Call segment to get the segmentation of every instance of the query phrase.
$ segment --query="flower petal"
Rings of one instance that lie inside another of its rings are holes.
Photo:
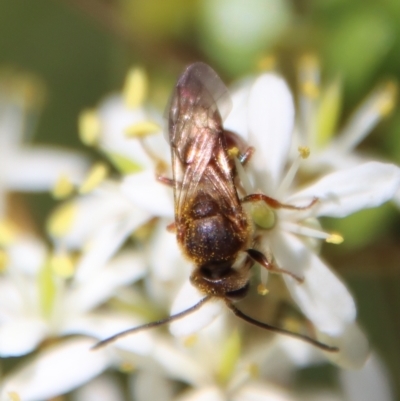
[[[242,136],[243,138],[248,139],[249,133],[247,107],[248,100],[254,79],[246,79],[239,82],[232,88],[231,93],[232,105],[232,109],[227,117],[224,122],[224,129],[229,130]]]
[[[52,398],[70,391],[86,382],[106,369],[110,363],[110,359],[107,355],[106,350],[99,350],[91,353],[90,348],[95,342],[89,339],[74,339],[52,347],[42,352],[35,358],[29,362],[24,364],[22,368],[14,372],[3,380],[2,395],[12,391],[17,392],[22,400],[27,401],[35,401]]]
[[[65,302],[66,306],[70,311],[79,312],[85,312],[94,308],[107,300],[107,299],[116,294],[118,288],[129,284],[143,277],[146,271],[146,266],[142,257],[138,254],[134,252],[124,252],[113,259],[107,266],[100,270],[92,277],[69,291]]]
[[[43,320],[36,318],[30,318],[24,317],[22,318],[15,318],[9,322],[3,323],[0,327],[0,355],[3,357],[18,356],[26,354],[34,350],[39,343],[43,340],[48,331],[47,325]]]
[[[273,74],[262,74],[255,82],[251,90],[248,105],[249,131],[249,145],[254,146],[256,150],[252,160],[252,165],[256,170],[260,168],[258,181],[259,185],[264,185],[261,189],[267,193],[272,193],[273,189],[276,189],[286,162],[291,143],[294,120],[294,106],[292,96],[288,87],[284,80],[278,76]]]
[[[216,299],[210,301],[203,305],[200,309],[193,312],[187,316],[175,321],[170,324],[170,332],[175,336],[187,336],[197,332],[212,322],[222,311],[223,307],[223,301]],[[193,306],[206,296],[195,288],[188,280],[182,287],[176,297],[171,309],[171,315],[173,315],[183,311]]]
[[[173,196],[173,189],[156,181],[155,172],[152,170],[147,170],[143,172],[129,175],[130,176],[125,177],[121,185],[121,191],[134,205],[146,211],[155,216],[159,216],[173,218],[174,213]]]
[[[173,382],[162,376],[156,372],[141,371],[136,374],[130,381],[131,392],[134,396],[134,400],[139,401],[149,401],[162,400],[164,401],[173,400],[173,392],[174,386]]]
[[[321,259],[307,248],[304,245],[299,239],[292,235],[286,233],[271,235],[271,246],[275,258],[279,266],[292,272],[304,278],[304,282],[300,284],[291,277],[284,275],[285,282],[294,300],[304,313],[320,331],[324,332],[331,335],[340,335],[349,323],[353,322],[356,317],[356,309],[354,301],[351,295],[346,287]]]
[[[307,214],[315,214],[319,216],[344,217],[359,210],[378,206],[389,200],[393,197],[400,186],[400,168],[394,165],[376,162],[369,162],[352,168],[335,172],[325,176],[305,189],[293,195],[284,202],[296,205],[302,205],[314,197],[319,198],[319,203],[305,212]]]
[[[231,399],[234,401],[248,400],[255,401],[262,401],[266,400],[271,401],[294,401],[298,398],[293,398],[290,393],[274,385],[261,383],[252,383],[252,384],[244,386],[238,391],[234,395]]]
[[[94,337],[99,341],[124,331],[142,325],[143,321],[131,315],[126,315],[115,312],[111,313],[100,312],[83,315],[74,319],[70,318],[66,323],[62,329],[62,334],[66,335],[73,334],[79,334]],[[112,344],[117,347],[134,353],[140,355],[147,355],[152,351],[154,343],[152,330],[147,330],[123,337]]]
[[[377,400],[382,401],[390,401],[395,399],[389,378],[390,376],[382,362],[376,354],[371,354],[368,359],[364,367],[359,371],[343,370],[339,370],[339,378],[348,400],[354,400],[373,401]]]
[[[68,177],[73,183],[80,183],[88,169],[89,164],[87,159],[75,152],[65,150],[42,147],[33,147],[28,149],[20,149],[10,158],[4,178],[7,186],[13,190],[20,191],[46,191],[52,188],[60,177],[64,175]]]
[[[214,386],[209,386],[202,388],[198,389],[190,390],[186,392],[181,396],[176,399],[176,401],[206,401],[204,400],[211,401],[226,401],[226,397],[224,393],[218,387]]]
[[[346,369],[359,369],[363,366],[369,355],[369,346],[368,341],[365,335],[355,322],[354,322],[347,325],[339,337],[326,336],[325,334],[317,332],[317,338],[321,341],[329,345],[339,347],[339,352],[335,353],[326,352],[324,353],[326,357],[336,364]]]
[[[104,374],[97,377],[85,385],[76,390],[73,395],[73,401],[89,401],[93,400],[98,401],[123,401],[126,399],[121,385],[119,380],[115,377],[111,375]]]

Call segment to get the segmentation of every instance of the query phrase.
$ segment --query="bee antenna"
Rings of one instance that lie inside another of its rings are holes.
[[[213,297],[209,295],[201,299],[199,302],[185,310],[157,321],[155,321],[125,330],[107,338],[98,342],[90,348],[92,350],[96,350],[101,348],[125,336],[164,325],[180,319],[186,316],[199,309],[208,301]]]
[[[245,314],[234,306],[231,302],[226,302],[227,307],[238,317],[247,322],[258,327],[274,332],[287,335],[304,341],[317,347],[324,351],[331,352],[338,352],[340,348],[333,346],[327,345],[307,336],[277,327],[256,320]]]

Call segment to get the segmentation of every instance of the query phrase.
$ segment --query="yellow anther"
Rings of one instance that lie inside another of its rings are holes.
[[[397,84],[393,81],[388,81],[383,87],[381,92],[378,97],[376,105],[377,109],[378,107],[379,112],[383,117],[389,115],[393,110],[395,106],[398,88]]]
[[[247,371],[249,372],[250,378],[251,376],[254,380],[255,379],[259,378],[260,374],[259,366],[257,364],[253,363],[252,363],[247,366]]]
[[[101,124],[100,120],[97,115],[96,109],[89,109],[91,110],[86,110],[80,113],[78,121],[78,125],[79,135],[81,140],[84,144],[88,146],[92,146],[96,145],[99,141],[101,129]]]
[[[54,273],[59,276],[64,278],[68,278],[72,277],[75,271],[75,267],[74,263],[72,259],[68,254],[64,253],[59,253],[61,254],[55,254],[51,256],[50,263],[51,268]]]
[[[306,96],[313,99],[319,98],[318,97],[320,93],[320,90],[316,83],[310,80],[307,80],[301,84],[301,90],[305,96]]]
[[[302,159],[307,159],[309,157],[310,153],[310,148],[306,146],[299,146],[298,149],[299,154]]]
[[[194,346],[198,340],[198,336],[196,334],[192,334],[192,335],[185,337],[183,343],[185,347],[189,348]]]
[[[233,147],[229,149],[228,150],[228,154],[230,158],[234,158],[238,156],[239,154],[240,153],[238,148],[237,147]]]
[[[8,264],[9,258],[5,250],[0,249],[0,273],[4,272],[6,269]]]
[[[148,86],[147,77],[144,69],[140,68],[134,68],[129,71],[124,85],[123,94],[125,103],[127,107],[131,108],[135,108],[141,106],[147,96]]]
[[[107,176],[109,171],[108,166],[104,163],[99,162],[93,165],[86,178],[79,188],[79,194],[86,194],[90,192],[103,182]]]
[[[259,285],[258,283],[257,289],[257,293],[260,295],[264,296],[268,294],[269,292],[269,291],[264,284],[260,283]]]
[[[285,329],[286,330],[294,332],[300,332],[301,328],[301,326],[298,320],[293,318],[288,317],[284,320],[283,325]]]
[[[257,63],[257,69],[262,72],[267,71],[271,71],[275,69],[276,67],[276,57],[273,55],[267,55],[260,58]]]
[[[3,245],[7,245],[13,242],[16,238],[18,231],[16,226],[9,220],[0,220],[0,244]]]
[[[52,214],[49,219],[47,223],[47,230],[51,236],[60,237],[64,236],[68,232],[72,226],[77,212],[76,203],[70,202],[59,206]]]
[[[310,71],[320,70],[319,69],[320,64],[319,59],[315,54],[311,53],[308,53],[299,58],[299,68],[303,70]]]
[[[13,392],[8,392],[7,395],[10,401],[21,401],[21,399],[19,395],[17,394],[19,393]]]
[[[343,236],[340,236],[342,235],[336,233],[332,233],[325,241],[328,243],[337,244],[341,244],[344,240]]]
[[[135,371],[136,369],[135,365],[133,363],[125,361],[119,365],[119,370],[123,373],[131,373]]]
[[[63,199],[71,195],[74,189],[73,183],[72,183],[67,175],[60,175],[52,191],[52,194],[55,199]]]
[[[161,127],[157,124],[153,122],[149,121],[143,121],[130,126],[125,129],[125,135],[128,137],[146,137],[146,136],[158,133],[161,131]]]

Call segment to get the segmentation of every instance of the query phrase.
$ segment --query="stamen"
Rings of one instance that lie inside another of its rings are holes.
[[[228,153],[229,157],[233,159],[234,158],[238,157],[239,153],[240,153],[238,148],[237,147],[233,147],[229,149],[228,148]]]
[[[55,199],[64,199],[70,195],[71,195],[74,189],[73,183],[71,181],[67,175],[62,174],[58,179],[55,184],[53,189],[52,190],[52,194]]]
[[[344,240],[343,236],[340,236],[342,235],[336,233],[332,233],[325,241],[328,243],[337,244],[341,244]]]
[[[184,339],[183,343],[185,347],[190,348],[194,346],[198,340],[198,336],[195,334],[191,334],[193,335],[188,336]]]
[[[334,233],[328,233],[324,231],[302,225],[288,222],[282,222],[282,229],[298,235],[324,240],[329,243],[335,244],[339,244],[343,242],[343,238],[340,234]]]
[[[309,54],[304,56],[299,60],[298,73],[299,90],[300,94],[299,98],[300,118],[300,132],[306,143],[313,147],[315,142],[316,134],[315,120],[317,111],[318,101],[320,94],[320,71],[318,58],[315,55]]]
[[[309,157],[310,151],[309,147],[303,146],[299,146],[298,149],[299,154],[293,161],[285,176],[281,182],[278,188],[277,193],[278,200],[282,195],[286,193],[290,187],[297,173],[300,166],[301,160]]]
[[[268,294],[269,292],[269,291],[266,286],[262,283],[260,283],[259,285],[258,283],[257,289],[257,293],[260,295],[264,296]]]
[[[99,142],[101,129],[101,123],[98,117],[95,109],[91,109],[83,111],[79,116],[78,123],[79,136],[82,142],[83,143],[88,146],[94,146]]]
[[[126,136],[130,138],[141,137],[145,137],[149,135],[157,134],[158,133],[162,130],[160,126],[156,123],[149,121],[143,121],[130,126],[125,129],[125,136]]]
[[[104,181],[108,174],[108,167],[106,164],[99,162],[94,165],[89,172],[86,178],[79,188],[79,194],[86,194],[90,192],[98,186]]]
[[[19,395],[17,394],[19,393],[13,392],[8,392],[7,395],[8,396],[10,401],[21,401],[21,399]]]
[[[397,85],[391,81],[383,85],[381,85],[373,91],[373,92],[361,105],[355,112],[338,136],[336,144],[344,151],[350,151],[358,145],[375,127],[383,117],[387,116],[394,108],[397,91]]]
[[[2,273],[6,271],[9,259],[9,258],[5,250],[0,249],[0,273]]]
[[[130,362],[125,361],[119,365],[119,368],[120,372],[125,373],[133,373],[136,369],[135,365]]]
[[[231,376],[235,368],[240,356],[241,346],[241,338],[238,330],[234,330],[232,333],[224,343],[222,347],[221,354],[221,358],[217,372],[218,380],[221,384],[227,383]]]
[[[276,57],[273,55],[267,55],[260,58],[257,63],[257,70],[261,72],[265,72],[275,70],[277,62],[276,61]]]
[[[134,68],[129,71],[124,85],[123,94],[125,103],[127,107],[132,108],[136,108],[141,106],[147,96],[148,89],[148,85],[147,76],[144,69],[140,68]]]
[[[8,245],[15,241],[18,231],[16,226],[9,220],[0,220],[0,245]]]
[[[60,206],[54,211],[50,217],[47,223],[47,230],[50,235],[56,237],[61,237],[65,235],[70,229],[76,216],[77,210],[75,203],[70,202]]]
[[[50,265],[53,272],[57,275],[63,278],[68,278],[72,277],[75,271],[75,265],[71,257],[66,253],[62,252],[62,253],[52,255],[50,261]]]

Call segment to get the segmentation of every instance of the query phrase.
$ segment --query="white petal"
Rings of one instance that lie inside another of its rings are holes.
[[[167,401],[173,399],[173,390],[174,386],[173,382],[160,375],[155,372],[147,372],[143,371],[137,373],[130,382],[131,392],[134,396],[134,400],[139,401],[151,401],[160,400]]]
[[[292,196],[285,202],[296,205],[302,205],[314,197],[318,198],[320,202],[305,212],[320,216],[343,217],[360,210],[378,206],[389,200],[393,197],[400,186],[400,169],[394,165],[375,162],[369,162],[350,169],[338,171],[325,176],[317,182]]]
[[[146,222],[149,218],[148,214],[144,212],[140,215],[142,216],[130,215],[126,216],[125,219],[110,221],[102,227],[88,245],[88,250],[83,256],[79,262],[77,269],[76,280],[81,281],[85,281],[93,276],[114,254],[132,232],[142,224]]]
[[[13,241],[7,250],[9,259],[9,264],[13,267],[29,275],[35,275],[44,264],[47,253],[45,244],[37,238],[29,236],[23,236],[18,238],[14,243]]]
[[[130,176],[125,177],[121,185],[121,190],[132,203],[141,209],[146,211],[155,216],[159,216],[173,218],[174,214],[173,195],[173,189],[156,181],[155,172],[152,170],[148,170],[143,172],[129,175]]]
[[[126,106],[121,96],[113,96],[108,98],[103,102],[98,111],[101,122],[102,130],[101,145],[106,151],[115,153],[126,156],[144,169],[153,168],[153,161],[146,153],[138,140],[134,138],[129,138],[125,135],[126,129],[132,125],[145,121],[151,121],[162,124],[162,115],[142,108],[131,109]],[[164,144],[160,143],[164,148],[168,148],[164,140]],[[155,148],[156,153],[159,154],[159,149]],[[158,135],[161,140],[163,135]]]
[[[327,352],[324,353],[326,357],[336,364],[346,369],[359,369],[363,366],[369,355],[369,346],[368,341],[365,335],[355,322],[353,322],[346,326],[344,332],[338,337],[327,336],[321,333],[317,333],[317,338],[324,343],[332,346],[336,346],[339,348],[339,352],[335,353]]]
[[[249,145],[254,146],[256,150],[252,160],[252,165],[257,171],[259,168],[259,184],[266,193],[271,193],[277,186],[282,174],[282,171],[286,163],[291,142],[294,119],[294,108],[292,96],[288,87],[284,80],[276,75],[272,74],[264,74],[257,79],[252,88],[249,99],[248,111],[249,115]]]
[[[254,79],[246,79],[239,82],[231,89],[232,109],[228,116],[224,122],[224,129],[229,130],[233,132],[238,134],[247,140],[249,135],[248,116],[248,101],[251,89]]]
[[[271,401],[294,401],[298,398],[293,398],[290,393],[278,387],[277,386],[259,383],[254,383],[245,386],[234,394],[231,401],[240,401],[245,400],[258,401],[262,401],[266,400]]]
[[[2,324],[0,327],[0,354],[2,357],[17,356],[23,355],[33,351],[44,338],[48,331],[47,326],[43,320],[36,318],[18,318]]]
[[[124,392],[120,382],[116,377],[109,375],[103,374],[76,390],[72,396],[73,401],[124,401],[125,399]]]
[[[127,285],[143,277],[146,271],[146,266],[142,257],[138,254],[134,252],[124,252],[113,259],[107,266],[100,270],[89,280],[85,280],[81,285],[77,285],[76,288],[72,288],[68,293],[68,298],[65,300],[67,308],[71,311],[85,312],[94,308],[116,294],[119,287]]]
[[[4,379],[2,390],[3,394],[13,391],[18,393],[21,399],[25,401],[38,401],[51,398],[65,393],[70,391],[86,382],[100,373],[109,365],[110,361],[105,350],[91,351],[90,348],[95,342],[89,339],[74,339],[57,345],[42,352],[34,359],[24,365],[21,369],[16,371]]]
[[[163,369],[166,375],[171,378],[196,386],[204,386],[213,381],[213,373],[210,368],[205,369],[203,364],[198,361],[187,349],[181,349],[178,344],[159,339],[156,343],[154,348],[153,357]]]
[[[304,282],[300,284],[292,278],[285,275],[283,275],[289,290],[294,300],[304,313],[320,331],[333,335],[338,335],[343,332],[346,326],[356,318],[356,310],[353,298],[346,287],[339,279],[320,258],[304,246],[302,242],[294,236],[290,234],[277,234],[271,237],[273,253],[279,266],[290,271],[304,278]]]
[[[170,332],[175,336],[187,336],[200,330],[212,322],[222,311],[224,305],[221,300],[216,299],[208,302],[199,309],[188,315],[170,324]],[[198,303],[198,302],[206,296],[197,290],[188,280],[182,287],[176,297],[171,309],[171,315],[173,315],[183,311]]]
[[[377,400],[382,401],[391,401],[395,399],[389,378],[390,376],[386,368],[376,354],[371,354],[363,368],[357,371],[343,370],[339,370],[339,377],[347,399],[353,401],[373,401]]]
[[[155,279],[164,282],[177,283],[180,287],[190,274],[192,268],[190,263],[185,259],[177,243],[176,235],[167,231],[167,220],[161,220],[156,229],[150,242],[148,253],[149,262],[152,274]]]
[[[94,337],[99,341],[129,329],[142,325],[144,322],[136,317],[129,315],[118,314],[114,312],[113,314],[109,313],[97,313],[87,314],[77,318],[68,320],[62,329],[62,334],[80,334]],[[147,355],[152,351],[154,343],[153,338],[153,332],[150,330],[144,331],[123,337],[105,348],[114,346],[134,353],[140,355]]]
[[[77,183],[81,182],[89,166],[88,160],[77,153],[65,150],[57,150],[52,148],[38,147],[24,150],[20,149],[10,158],[5,177],[6,185],[10,188],[17,191],[46,191],[52,188],[62,175],[66,175],[72,182]]]
[[[188,391],[181,396],[176,399],[176,401],[226,401],[227,399],[225,394],[217,387],[207,387]]]

